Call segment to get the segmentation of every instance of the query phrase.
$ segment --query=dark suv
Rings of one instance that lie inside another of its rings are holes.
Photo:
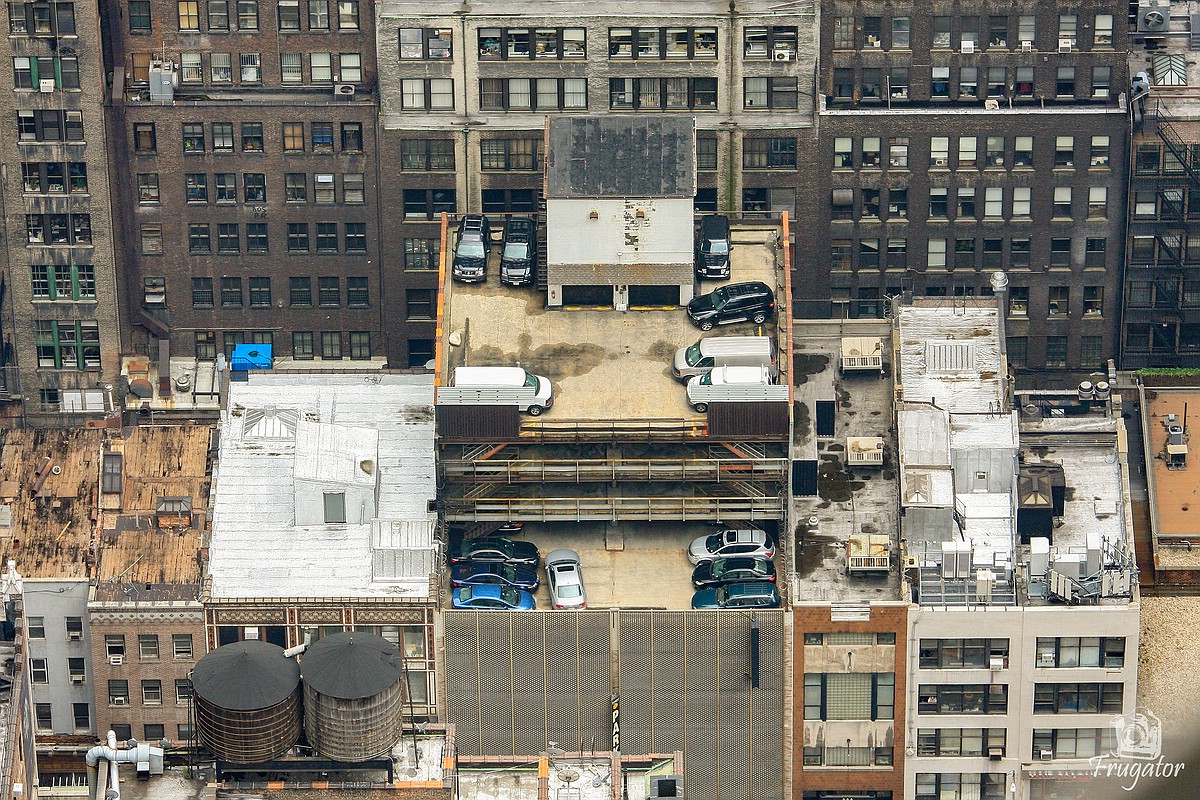
[[[690,321],[704,331],[711,330],[714,326],[746,321],[760,324],[772,316],[775,310],[775,301],[772,291],[765,283],[751,282],[727,284],[707,294],[697,296],[688,303],[687,312]]]
[[[500,261],[500,275],[502,283],[516,286],[534,283],[537,257],[536,227],[532,219],[525,217],[515,217],[509,219],[505,228]]]
[[[465,215],[460,222],[452,266],[452,277],[456,280],[469,283],[486,281],[490,239],[490,230],[487,218],[481,215]]]
[[[701,218],[700,230],[695,249],[695,273],[698,278],[725,279],[730,278],[730,226],[728,218],[723,215],[707,215]]]

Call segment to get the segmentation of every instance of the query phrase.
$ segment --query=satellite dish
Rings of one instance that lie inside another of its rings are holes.
[[[572,783],[579,780],[581,776],[579,772],[574,770],[564,770],[558,773],[559,780],[564,783]]]

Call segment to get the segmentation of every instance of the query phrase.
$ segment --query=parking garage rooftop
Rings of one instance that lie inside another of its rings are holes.
[[[689,322],[684,308],[677,306],[632,306],[624,312],[610,308],[570,306],[554,310],[547,309],[545,292],[532,287],[510,287],[499,283],[498,248],[493,248],[486,283],[470,285],[450,281],[448,265],[443,302],[443,353],[438,385],[451,386],[454,368],[461,366],[518,366],[551,380],[555,404],[539,421],[592,420],[657,420],[700,419],[687,403],[684,386],[672,377],[671,362],[676,351],[707,335],[777,335],[774,318],[761,327],[742,322],[703,333]],[[777,288],[777,263],[782,259],[775,228],[733,226],[732,282],[761,281]],[[724,282],[706,280],[697,291],[710,292]]]

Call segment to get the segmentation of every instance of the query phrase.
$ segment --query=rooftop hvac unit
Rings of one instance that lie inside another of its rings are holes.
[[[1075,45],[1075,39],[1070,39],[1062,38],[1058,40],[1058,50],[1059,54],[1072,52]]]
[[[52,93],[55,89],[55,78],[39,78],[39,92],[44,93]]]
[[[1149,5],[1139,8],[1137,19],[1137,33],[1157,33],[1167,31],[1169,24],[1169,18],[1168,11],[1153,3]]]
[[[346,97],[353,97],[356,92],[356,88],[354,84],[335,84],[333,88],[333,92],[335,96]]]

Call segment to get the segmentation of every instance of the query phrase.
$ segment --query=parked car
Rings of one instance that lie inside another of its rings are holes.
[[[453,587],[487,584],[507,586],[531,592],[536,591],[540,583],[537,571],[533,568],[497,562],[473,561],[456,563],[451,570],[451,582]]]
[[[486,216],[469,214],[463,217],[459,225],[458,234],[452,264],[452,278],[466,283],[485,282],[490,246],[490,228]]]
[[[697,589],[712,588],[730,583],[749,582],[774,582],[776,578],[776,569],[773,561],[769,559],[739,556],[703,561],[695,567],[692,577],[693,584]]]
[[[782,603],[775,583],[753,582],[751,583],[738,583],[712,588],[700,590],[694,593],[691,604],[693,609],[758,608],[778,608]]]
[[[707,294],[695,296],[688,304],[687,313],[690,321],[705,332],[716,326],[746,321],[761,324],[775,313],[775,301],[772,290],[763,282],[751,282],[727,284]]]
[[[532,218],[522,217],[513,217],[508,220],[505,228],[500,260],[500,277],[502,283],[516,286],[534,283],[537,258],[537,242],[536,227]]]
[[[706,373],[688,378],[686,392],[687,401],[697,413],[704,413],[708,411],[710,401],[721,398],[719,394],[715,397],[712,387],[731,386],[766,386],[774,383],[774,378],[768,366],[723,366],[715,368]]]
[[[734,556],[747,556],[756,558],[773,559],[775,554],[774,542],[771,536],[763,530],[751,528],[740,529],[726,528],[707,536],[699,537],[691,543],[688,553],[689,560],[693,565],[719,558]]]
[[[725,215],[713,214],[702,217],[695,249],[695,273],[698,278],[725,279],[730,278],[730,255],[731,245],[729,220]]]
[[[452,604],[454,608],[489,610],[531,610],[536,608],[536,601],[529,592],[510,587],[491,584],[475,585],[453,589]]]
[[[583,583],[579,556],[575,551],[567,549],[558,549],[547,554],[545,561],[549,592],[552,606],[557,609],[576,609],[585,608],[587,604],[585,587]]]
[[[481,538],[465,540],[451,550],[450,559],[452,564],[469,561],[499,563],[525,566],[536,568],[540,561],[539,551],[535,545],[529,542],[515,541],[499,537],[481,537]]]

